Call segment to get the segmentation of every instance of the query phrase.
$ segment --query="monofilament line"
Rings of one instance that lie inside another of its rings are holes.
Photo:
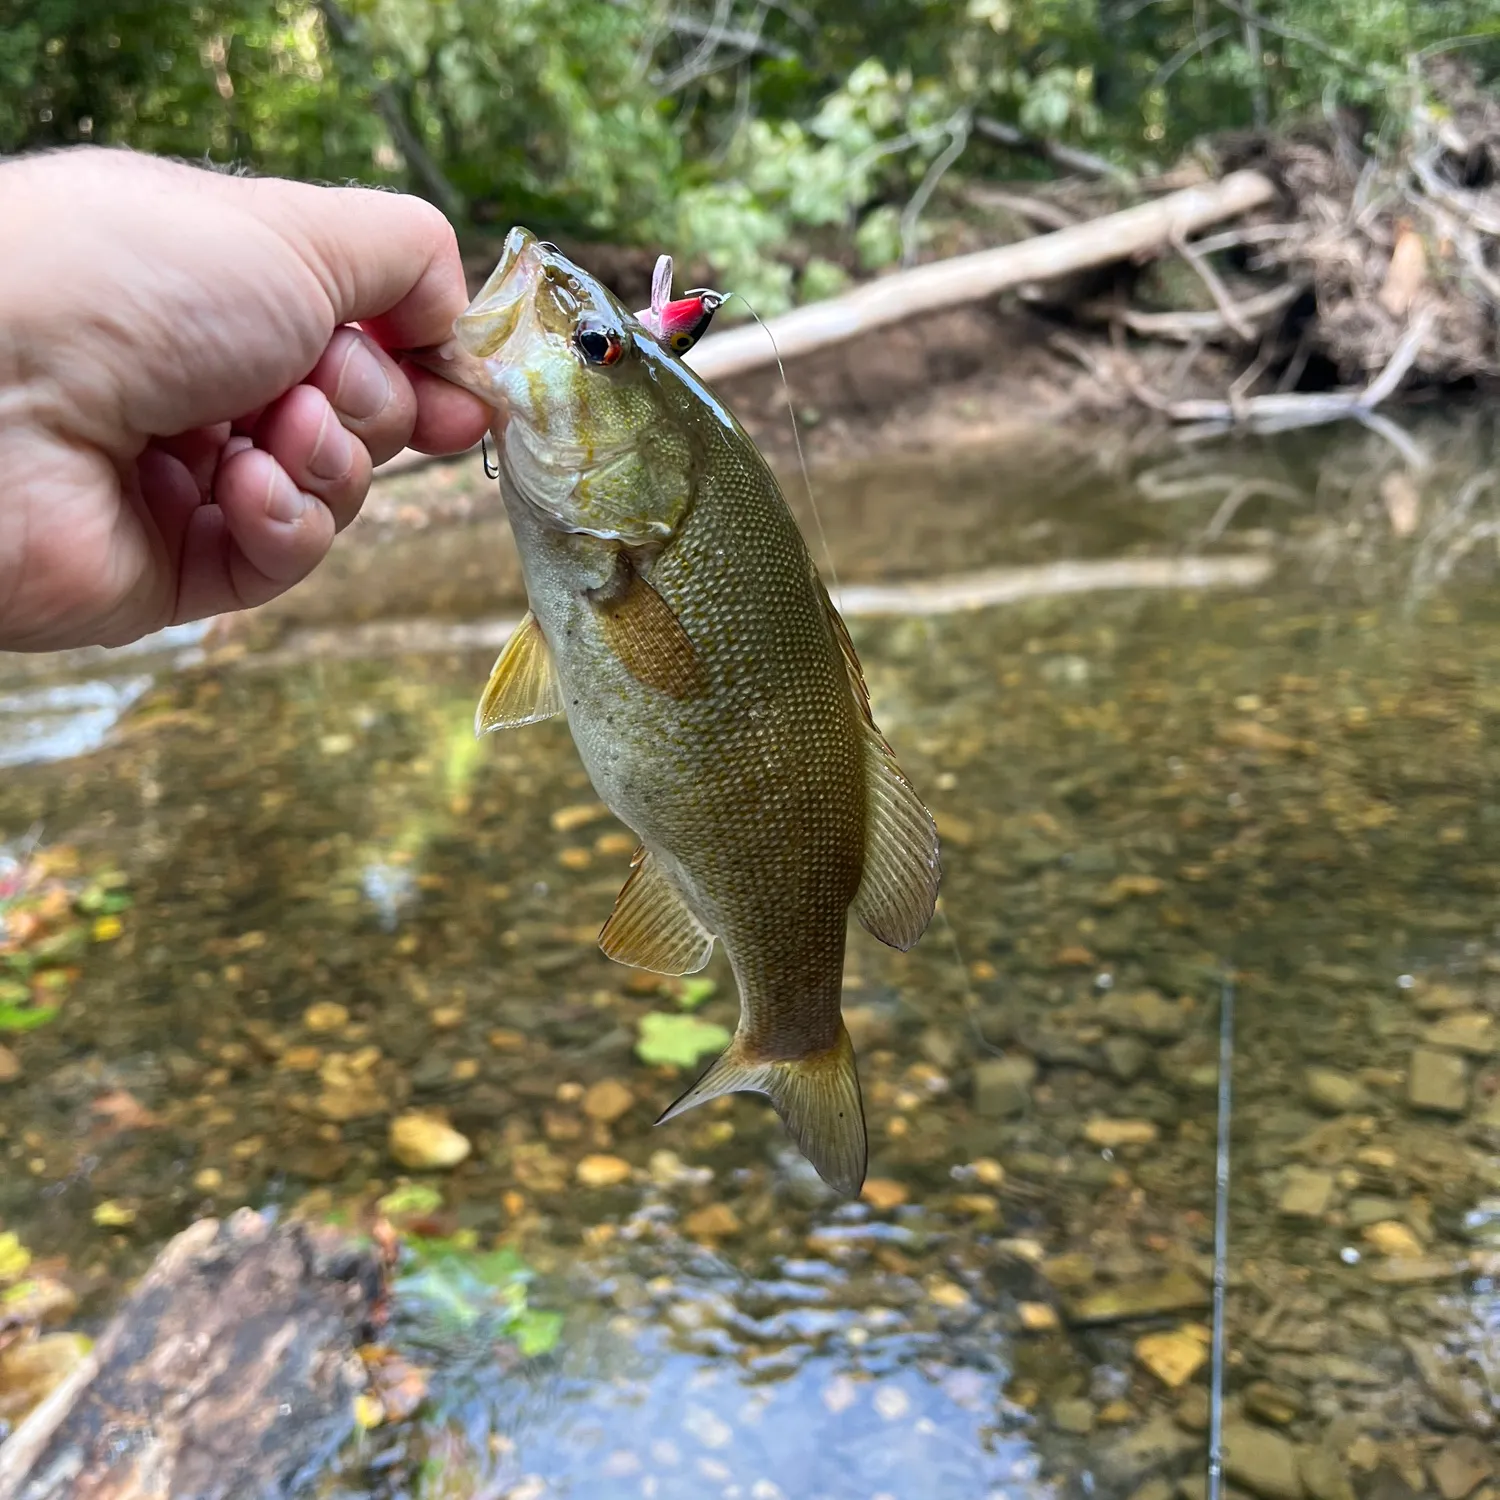
[[[804,486],[837,603],[841,587],[819,508],[816,501],[800,435],[800,431],[789,383],[774,335],[769,327],[743,295],[737,292],[729,292],[728,296],[738,297],[746,307],[752,318],[768,337],[786,397],[794,442]]]
[[[1230,1149],[1232,1101],[1234,986],[1232,975],[1225,973],[1221,987],[1219,1066],[1217,1103],[1218,1113],[1215,1183],[1215,1206],[1209,1452],[1207,1500],[1220,1500],[1223,1474],[1223,1408],[1224,1404],[1225,1304],[1228,1278],[1227,1249],[1229,1221]]]

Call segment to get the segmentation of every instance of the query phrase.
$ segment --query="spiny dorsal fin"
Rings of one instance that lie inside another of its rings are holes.
[[[860,663],[845,624],[824,590],[823,597],[864,722],[867,799],[866,851],[863,878],[851,908],[863,926],[881,941],[904,951],[913,946],[928,925],[934,910],[941,873],[939,843],[934,821],[895,761],[894,754],[875,723]]]
[[[864,718],[871,728],[875,728],[868,690],[860,660],[845,623],[820,580],[819,586],[826,613],[835,634],[857,702]]]
[[[867,1166],[867,1137],[853,1046],[841,1021],[838,1039],[827,1050],[797,1059],[758,1060],[746,1054],[740,1035],[706,1072],[657,1119],[659,1125],[713,1098],[736,1092],[755,1092],[768,1097],[801,1151],[828,1185],[850,1198],[858,1196]]]
[[[598,939],[602,952],[618,962],[664,974],[679,975],[698,972],[707,965],[712,954],[714,938],[695,918],[656,860],[642,845],[632,858],[632,870]]]
[[[622,587],[593,599],[606,639],[627,671],[640,682],[681,701],[704,697],[709,690],[707,674],[689,636],[668,605],[645,578],[631,570]]]
[[[507,642],[496,661],[476,711],[475,735],[547,719],[564,711],[563,697],[549,649],[535,616],[529,611]]]

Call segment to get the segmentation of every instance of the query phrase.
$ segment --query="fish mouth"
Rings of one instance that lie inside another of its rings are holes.
[[[546,246],[524,227],[515,225],[508,233],[497,265],[473,300],[453,324],[453,337],[441,345],[407,352],[407,358],[477,396],[497,412],[497,419],[503,418],[509,405],[500,363],[495,358],[517,332],[543,278]]]
[[[530,231],[521,226],[514,226],[507,235],[499,262],[475,298],[454,324],[454,335],[460,347],[479,360],[489,359],[497,354],[515,331],[523,312],[532,300],[544,270],[542,245]]]

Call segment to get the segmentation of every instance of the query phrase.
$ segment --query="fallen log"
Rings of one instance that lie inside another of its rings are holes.
[[[715,381],[773,365],[778,356],[788,361],[920,315],[984,299],[1023,285],[1055,279],[1151,252],[1182,237],[1265,204],[1276,192],[1270,180],[1254,171],[1240,171],[1216,182],[1189,187],[1120,211],[1003,246],[926,264],[876,279],[839,296],[791,310],[759,324],[744,325],[710,336],[689,352],[684,361],[705,379]],[[409,450],[376,469],[377,476],[407,471],[432,460]]]
[[[868,282],[840,296],[797,308],[766,321],[766,328],[747,324],[706,338],[684,361],[705,379],[718,380],[775,363],[770,333],[783,360],[790,360],[922,314],[987,298],[1026,284],[1054,279],[1153,251],[1173,240],[1268,203],[1276,193],[1271,181],[1258,173],[1244,170],[1216,182],[1187,188],[1106,216],[996,248],[929,263]]]
[[[327,1462],[354,1429],[354,1399],[366,1383],[357,1349],[373,1337],[384,1280],[376,1255],[350,1249],[343,1239],[294,1223],[279,1227],[245,1209],[224,1222],[201,1220],[170,1242],[91,1352],[0,1447],[0,1500],[275,1500],[301,1493],[300,1485]]]

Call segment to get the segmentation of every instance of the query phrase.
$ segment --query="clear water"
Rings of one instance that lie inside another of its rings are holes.
[[[1415,478],[1377,437],[1355,429],[1177,450],[1092,443],[1037,479],[1013,451],[907,468],[899,496],[867,470],[828,476],[830,540],[850,577],[932,578],[965,566],[1207,554],[1265,559],[1259,586],[1091,591],[962,613],[852,620],[879,719],[946,835],[944,916],[909,956],[852,936],[846,1001],[862,1060],[876,1201],[832,1204],[759,1102],[744,1097],[653,1130],[684,1076],[634,1057],[641,1017],[677,1006],[592,946],[628,865],[629,835],[599,816],[564,728],[548,724],[474,743],[472,709],[494,651],[452,620],[513,614],[515,594],[477,582],[442,625],[386,630],[322,618],[268,652],[217,653],[190,631],[146,652],[0,665],[0,843],[32,828],[131,878],[122,936],[90,945],[56,1021],[8,1041],[23,1073],[0,1091],[0,1222],[90,1290],[80,1320],[103,1318],[153,1250],[196,1217],[245,1204],[355,1211],[402,1181],[386,1133],[401,1109],[439,1110],[475,1147],[456,1171],[415,1176],[441,1189],[440,1229],[514,1246],[537,1271],[530,1302],[565,1314],[556,1350],[529,1360],[474,1339],[412,1338],[432,1372],[429,1408],[354,1445],[324,1495],[860,1500],[1131,1492],[1148,1480],[1202,1482],[1212,1226],[1219,996],[1228,976],[1238,988],[1227,1384],[1246,1486],[1269,1495],[1299,1459],[1312,1494],[1435,1491],[1456,1438],[1500,1431],[1500,924],[1498,484],[1495,425],[1472,414],[1417,425],[1434,466]],[[402,596],[401,546],[360,562],[361,620],[379,622],[382,569]],[[158,1123],[102,1131],[94,1101],[128,1090]],[[607,1125],[583,1112],[584,1091],[607,1079],[631,1090],[629,1108]],[[1410,1098],[1417,1051],[1448,1057],[1444,1098]],[[702,1019],[733,1026],[733,988],[719,959]],[[633,1176],[612,1187],[579,1183],[588,1155],[623,1158]],[[1165,1349],[1193,1367],[1174,1387],[1148,1367]],[[307,1024],[321,1001],[347,1009],[331,1032]],[[95,1224],[104,1201],[135,1211],[123,1228]],[[889,514],[940,520],[882,529]]]

